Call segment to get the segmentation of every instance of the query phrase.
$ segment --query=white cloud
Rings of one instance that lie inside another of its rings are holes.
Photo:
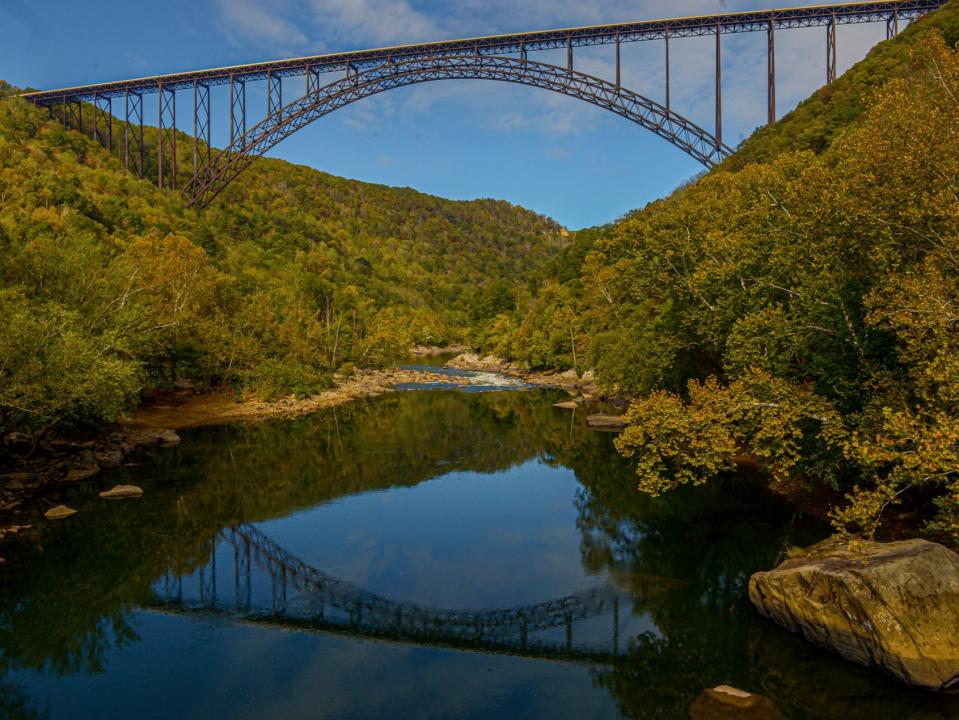
[[[390,44],[414,42],[432,39],[442,36],[443,27],[441,22],[427,14],[414,8],[407,0],[307,0],[317,28],[325,28],[330,37],[339,41],[350,47],[358,47],[361,43]]]
[[[260,0],[215,0],[221,28],[232,42],[236,44],[252,40],[260,46],[273,50],[299,48],[307,41],[307,37],[293,22],[285,18],[285,11],[289,9],[286,3],[271,3]]]

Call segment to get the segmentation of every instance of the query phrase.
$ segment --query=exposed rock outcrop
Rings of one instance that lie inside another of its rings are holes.
[[[756,573],[749,582],[749,597],[760,613],[814,643],[862,665],[883,669],[910,685],[930,689],[944,689],[959,686],[959,556],[939,544],[917,539],[890,543],[862,542],[855,552],[841,539],[830,539],[811,548],[798,557],[787,560],[772,571]]]
[[[592,400],[604,399],[595,381],[595,374],[590,370],[580,377],[574,370],[561,371],[553,370],[533,370],[521,363],[513,362],[491,355],[483,357],[472,353],[464,353],[446,362],[446,367],[479,372],[494,372],[521,379],[531,385],[566,389],[574,397],[585,396]]]

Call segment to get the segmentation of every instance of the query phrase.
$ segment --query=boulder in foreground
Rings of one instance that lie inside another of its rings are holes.
[[[754,574],[749,583],[749,597],[761,614],[814,643],[862,665],[883,669],[910,685],[928,689],[945,689],[959,686],[959,556],[939,544],[917,539],[890,543],[865,542],[854,553],[842,539],[831,539],[814,546],[798,557],[789,559],[773,570]]]
[[[694,720],[785,720],[774,703],[767,697],[750,693],[725,685],[705,690],[690,707],[690,717]]]
[[[110,490],[98,493],[100,498],[107,499],[118,499],[137,498],[143,496],[143,491],[140,487],[132,485],[116,485]]]

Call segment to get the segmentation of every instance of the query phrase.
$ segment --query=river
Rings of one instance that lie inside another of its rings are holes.
[[[611,434],[589,431],[580,415],[552,408],[562,392],[503,390],[494,383],[478,393],[439,389],[390,394],[290,421],[186,429],[179,447],[157,450],[139,466],[116,470],[98,486],[77,487],[60,497],[81,512],[69,520],[51,523],[0,572],[0,716],[7,718],[222,718],[258,720],[312,718],[688,718],[688,707],[703,689],[725,683],[771,696],[788,719],[941,718],[957,707],[945,698],[915,693],[801,642],[755,614],[745,594],[750,573],[773,566],[788,547],[816,541],[828,530],[796,513],[749,477],[731,477],[654,500],[637,493],[630,468],[614,451]],[[140,500],[109,502],[97,498],[99,488],[133,481],[146,491]]]

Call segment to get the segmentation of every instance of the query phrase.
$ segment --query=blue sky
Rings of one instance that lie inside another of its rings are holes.
[[[416,189],[451,198],[499,197],[548,215],[571,228],[604,223],[669,192],[702,169],[692,158],[626,120],[578,101],[541,90],[484,81],[446,81],[397,90],[350,106],[314,123],[275,148],[273,155],[346,177]],[[455,3],[424,0],[167,0],[148,2],[109,0],[85,3],[62,0],[0,0],[0,77],[18,86],[44,89],[309,54],[474,35],[762,8],[777,5],[769,0],[528,0],[465,0]],[[749,34],[724,37],[724,136],[735,144],[765,119],[765,36]],[[713,42],[709,39],[681,39],[672,44],[674,109],[710,130],[713,123]],[[823,29],[784,31],[777,36],[780,115],[824,82],[825,40]],[[623,84],[658,101],[663,99],[662,43],[634,43],[623,47]],[[839,27],[839,70],[859,60],[886,31],[881,24]],[[576,68],[611,79],[612,49],[604,47],[577,49]],[[226,117],[214,117],[216,144],[222,144],[227,132]],[[564,63],[563,51],[533,56],[545,62]],[[290,80],[284,96],[290,98],[303,87]],[[802,0],[791,0],[790,5],[817,4]],[[258,106],[251,86],[251,109]]]

